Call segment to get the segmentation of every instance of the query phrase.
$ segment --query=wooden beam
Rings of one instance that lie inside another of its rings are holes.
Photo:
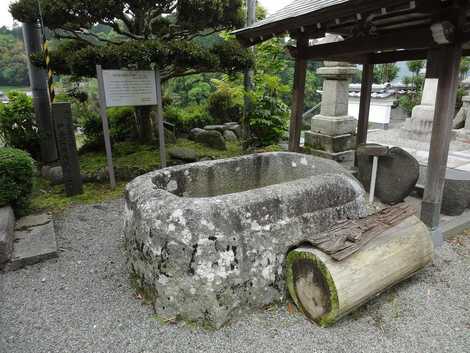
[[[439,51],[430,52],[430,60],[439,59],[439,79],[437,96],[431,142],[427,171],[427,180],[422,203],[421,214],[422,221],[429,227],[433,229],[437,229],[440,222],[440,214],[447,164],[452,124],[455,107],[459,72],[459,66],[462,52],[462,48],[461,44],[455,44],[441,47]],[[441,243],[442,239],[436,239],[437,243]]]
[[[289,152],[298,152],[300,148],[300,139],[302,123],[302,118],[304,107],[306,72],[307,65],[306,60],[300,58],[296,58],[295,67],[293,91],[293,99],[289,133]],[[308,39],[304,37],[297,40],[297,46],[300,51],[305,50],[308,44]]]
[[[337,5],[327,7],[323,9],[293,17],[289,17],[284,19],[253,28],[246,28],[235,32],[236,37],[243,45],[248,46],[254,45],[262,42],[274,34],[279,35],[286,32],[293,33],[297,30],[300,34],[300,27],[317,29],[319,30],[308,34],[312,35],[321,36],[327,28],[318,28],[317,25],[326,21],[331,21],[337,18],[342,18],[354,16],[358,14],[365,18],[375,12],[379,12],[383,8],[389,9],[393,14],[396,6],[400,6],[408,2],[403,0],[380,0],[368,1],[358,0],[353,3],[349,2]],[[438,13],[441,9],[440,0],[415,0],[416,7],[415,11],[422,13],[434,10]]]
[[[373,76],[374,64],[364,64],[363,66],[360,102],[357,133],[356,140],[356,144],[359,145],[367,143],[367,137],[368,131],[371,97],[373,80]]]
[[[308,47],[307,49],[296,54],[304,59],[316,60],[334,56],[356,56],[361,54],[374,53],[378,51],[383,51],[401,49],[427,49],[435,46],[436,44],[433,39],[432,34],[429,28],[423,28],[412,31],[408,30],[404,31],[398,30],[383,35],[360,37],[337,42],[317,45]]]

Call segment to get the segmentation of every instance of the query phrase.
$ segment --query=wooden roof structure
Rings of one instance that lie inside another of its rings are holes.
[[[252,25],[234,32],[238,40],[247,47],[260,43],[274,37],[288,34],[297,44],[288,48],[296,62],[295,67],[289,149],[291,151],[299,151],[301,122],[304,106],[305,83],[307,60],[325,61],[343,61],[363,65],[360,108],[357,132],[357,144],[366,143],[374,65],[408,60],[427,59],[427,78],[438,78],[439,81],[428,167],[427,182],[422,204],[421,218],[431,229],[439,229],[439,219],[456,96],[460,60],[462,55],[470,55],[470,0],[294,0],[293,2],[267,18]],[[337,42],[329,43],[318,41],[328,33],[340,35],[344,40]]]

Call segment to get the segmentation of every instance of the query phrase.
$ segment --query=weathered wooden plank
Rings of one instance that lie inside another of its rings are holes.
[[[308,239],[308,242],[320,250],[328,254],[334,259],[338,261],[342,261],[358,251],[369,242],[390,228],[395,226],[416,213],[415,209],[403,203],[387,208],[376,214],[363,219],[342,221],[336,224],[327,231],[319,234],[312,239]]]

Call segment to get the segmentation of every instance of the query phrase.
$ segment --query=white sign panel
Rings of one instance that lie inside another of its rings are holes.
[[[155,73],[154,71],[136,71],[114,70],[102,70],[106,104],[107,107],[125,106],[134,106],[157,105]]]

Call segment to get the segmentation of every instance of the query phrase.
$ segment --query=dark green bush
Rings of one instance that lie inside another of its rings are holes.
[[[32,99],[22,92],[10,92],[8,96],[10,100],[8,104],[0,104],[0,139],[6,146],[24,150],[30,153],[34,158],[38,158],[40,154],[39,143],[39,135],[37,126],[35,121],[32,103]]]
[[[208,99],[208,111],[216,123],[219,124],[229,122],[239,122],[242,117],[243,111],[243,87],[231,85],[223,81],[213,80],[214,84],[218,87],[215,92],[211,93]]]
[[[110,108],[107,110],[110,129],[110,135],[113,143],[136,139],[137,135],[134,113],[134,109],[130,107],[120,107],[116,108]],[[88,149],[99,149],[104,147],[104,142],[102,124],[100,116],[97,112],[91,109],[82,109],[80,118],[79,119],[80,123],[79,123],[85,136],[85,143]]]
[[[14,209],[17,215],[23,215],[27,208],[28,207],[33,185],[33,172],[34,162],[28,153],[18,149],[2,147],[4,148],[0,148],[0,206],[4,206],[10,204]]]
[[[189,133],[191,129],[196,128],[202,128],[207,125],[214,123],[214,121],[209,115],[205,106],[201,105],[192,105],[184,109],[179,108],[173,105],[170,105],[165,108],[164,116],[165,120],[175,125],[177,133]]]

